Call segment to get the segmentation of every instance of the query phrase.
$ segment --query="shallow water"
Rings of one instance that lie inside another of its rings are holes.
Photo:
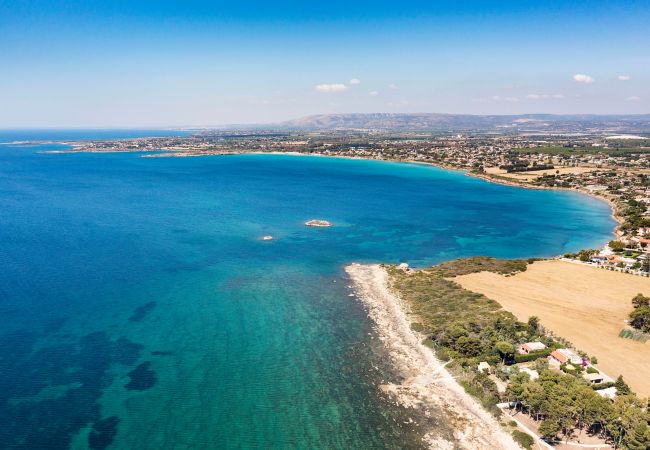
[[[43,154],[59,146],[0,146],[0,404],[0,447],[10,449],[110,448],[115,449],[258,448],[417,448],[420,430],[400,423],[401,412],[380,397],[375,385],[387,376],[365,313],[349,292],[341,267],[352,261],[407,262],[416,266],[477,254],[511,258],[554,255],[602,244],[610,238],[614,224],[607,204],[576,193],[530,190],[501,186],[430,166],[312,157],[265,155],[182,158],[139,158],[137,154]],[[316,217],[333,221],[333,228],[308,228],[302,222]],[[264,243],[259,237],[271,234],[276,239]]]

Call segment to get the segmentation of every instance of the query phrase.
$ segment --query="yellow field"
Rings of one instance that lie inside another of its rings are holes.
[[[510,277],[484,272],[461,276],[453,279],[465,288],[485,295],[499,302],[506,310],[510,311],[523,321],[534,315],[539,317],[543,326],[573,343],[575,347],[597,357],[599,367],[607,374],[614,378],[621,374],[634,390],[642,397],[650,396],[650,341],[645,344],[617,337],[628,314],[632,309],[631,298],[639,292],[650,296],[650,279],[563,261],[542,261],[529,266],[527,271]]]
[[[584,167],[557,167],[553,169],[539,170],[535,171],[508,173],[504,170],[494,167],[491,168],[485,168],[485,173],[497,175],[515,180],[524,181],[532,181],[543,175],[554,175],[558,170],[560,174],[579,174],[597,170],[596,168]]]

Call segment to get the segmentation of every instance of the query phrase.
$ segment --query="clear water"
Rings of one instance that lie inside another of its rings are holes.
[[[419,165],[308,157],[258,155],[192,158],[141,158],[136,154],[46,154],[38,152],[59,147],[2,145],[0,149],[0,417],[0,448],[10,449],[108,448],[112,449],[383,448],[418,448],[420,428],[402,423],[403,413],[380,396],[376,385],[390,375],[363,310],[349,293],[342,267],[352,261],[407,262],[415,266],[478,254],[509,258],[554,255],[607,242],[614,224],[606,204],[576,193],[528,190],[496,185],[455,172]],[[302,223],[310,218],[330,219],[336,226],[325,229],[306,228]],[[442,430],[448,426],[442,416],[431,419]],[[265,243],[258,238],[269,233],[276,239]]]

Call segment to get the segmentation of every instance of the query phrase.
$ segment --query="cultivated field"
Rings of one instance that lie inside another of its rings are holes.
[[[538,316],[545,327],[570,341],[578,348],[598,358],[598,367],[613,378],[621,374],[634,390],[643,397],[650,396],[650,342],[645,344],[617,337],[628,314],[632,309],[631,298],[639,292],[650,296],[650,279],[563,261],[543,261],[529,265],[525,272],[508,277],[489,272],[476,273],[453,278],[465,288],[482,294],[497,301],[524,322],[532,315]]]

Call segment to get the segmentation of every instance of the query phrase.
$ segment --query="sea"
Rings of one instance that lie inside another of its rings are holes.
[[[459,172],[418,164],[282,155],[143,158],[141,153],[51,153],[69,148],[59,141],[185,134],[174,130],[15,130],[0,132],[0,418],[0,448],[8,450],[111,449],[375,449],[420,448],[423,430],[404,419],[406,412],[383,396],[378,386],[394,377],[361,303],[355,298],[343,269],[349,262],[407,263],[417,268],[456,258],[483,255],[505,258],[551,257],[566,252],[598,247],[611,239],[614,224],[608,204],[575,192],[524,189],[490,183]],[[332,221],[332,228],[305,227],[309,218]],[[434,420],[441,429],[449,426],[442,414]]]

